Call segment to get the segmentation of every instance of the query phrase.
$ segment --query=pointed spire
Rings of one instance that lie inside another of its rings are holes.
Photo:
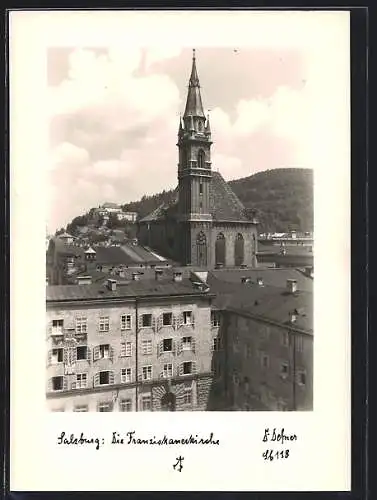
[[[193,49],[192,66],[191,74],[189,82],[189,86],[194,87],[198,87],[200,88],[199,80],[196,67],[196,60],[195,49]]]
[[[191,72],[188,89],[188,92],[184,117],[193,116],[205,118],[202,103],[200,91],[200,87],[198,75],[196,65],[196,60],[195,49],[193,49],[192,67]]]
[[[179,119],[179,125],[178,136],[181,136],[184,130],[183,127],[182,122],[182,118],[180,114]]]

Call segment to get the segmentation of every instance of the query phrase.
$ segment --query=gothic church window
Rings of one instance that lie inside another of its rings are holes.
[[[204,169],[205,167],[205,154],[203,150],[201,148],[198,153],[198,168]]]
[[[244,239],[242,235],[243,234],[238,233],[235,240],[235,266],[240,266],[243,264],[244,258]]]
[[[197,260],[197,264],[200,266],[206,266],[207,264],[207,242],[205,234],[201,231],[198,235],[196,240]]]
[[[226,249],[226,242],[225,237],[223,233],[219,233],[216,240],[215,247],[215,263],[217,264],[221,264],[225,265]]]

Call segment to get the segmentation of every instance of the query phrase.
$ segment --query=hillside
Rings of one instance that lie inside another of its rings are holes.
[[[313,173],[311,169],[289,168],[282,168],[257,173],[251,176],[228,182],[233,190],[246,207],[256,209],[260,223],[259,232],[272,231],[283,232],[291,228],[300,231],[311,231],[313,227]],[[143,196],[140,201],[128,203],[123,206],[124,210],[137,211],[141,219],[163,203],[171,200],[174,191],[164,191],[152,196]]]

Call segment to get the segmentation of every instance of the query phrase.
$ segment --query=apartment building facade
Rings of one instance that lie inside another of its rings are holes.
[[[48,408],[53,411],[161,411],[165,410],[198,411],[208,409],[212,380],[211,362],[215,331],[211,327],[211,303],[213,296],[204,288],[199,288],[175,272],[173,280],[168,282],[148,281],[133,282],[127,285],[121,285],[110,279],[106,285],[71,285],[47,287],[46,343],[47,347],[46,392]]]
[[[227,350],[226,379],[224,384],[228,409],[241,410],[304,411],[313,409],[313,337],[312,333],[284,324],[279,324],[263,319],[253,317],[242,311],[228,311],[226,316],[227,330]]]

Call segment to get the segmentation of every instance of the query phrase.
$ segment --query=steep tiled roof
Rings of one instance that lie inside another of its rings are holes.
[[[219,172],[212,172],[212,176],[210,184],[210,191],[209,195],[210,205],[210,212],[214,221],[242,221],[246,222],[249,220],[244,206],[232,190],[228,183],[224,179]],[[178,200],[178,189],[176,189],[175,196],[170,204],[162,204],[147,216],[143,218],[140,222],[150,222],[163,219],[168,215],[172,216],[176,212]]]
[[[210,211],[214,220],[248,221],[248,219],[246,215],[244,206],[221,175],[219,172],[212,172],[212,177],[210,187]]]
[[[217,282],[213,281],[210,290],[217,295],[214,301],[215,307],[222,310],[229,310],[270,320],[282,324],[290,324],[290,314],[297,310],[297,320],[290,326],[310,332],[313,332],[313,294],[309,292],[300,290],[294,294],[290,293],[282,288],[270,286],[260,286],[245,284],[228,283],[218,280]]]

